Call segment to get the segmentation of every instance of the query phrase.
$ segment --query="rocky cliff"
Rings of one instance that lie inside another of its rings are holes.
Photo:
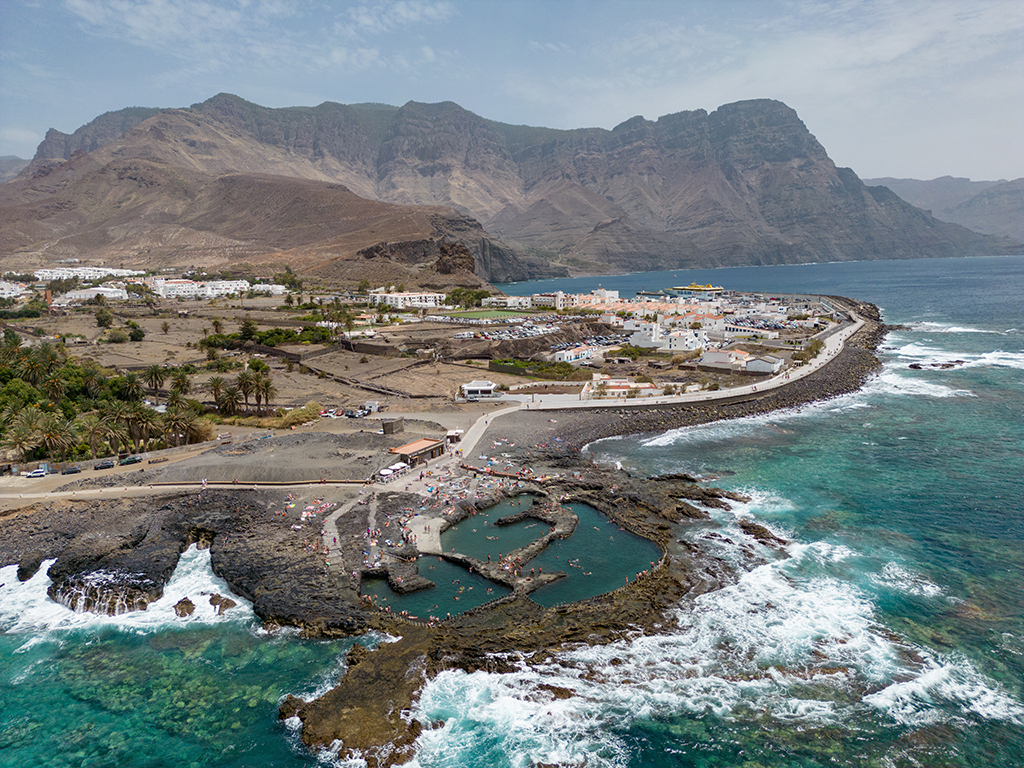
[[[184,110],[162,110],[145,119],[143,112],[108,113],[69,136],[55,134],[42,143],[34,167],[51,157],[69,158],[76,148],[122,160],[128,156],[203,175],[270,174],[339,183],[363,198],[409,206],[439,206],[457,211],[440,230],[461,231],[457,239],[473,252],[478,276],[497,282],[549,275],[685,267],[1008,253],[1021,249],[1017,240],[982,235],[936,219],[882,188],[867,187],[851,169],[838,168],[792,109],[776,100],[755,100],[664,116],[654,121],[635,116],[612,129],[559,130],[497,123],[474,114],[453,103],[388,105],[326,103],[310,108],[269,109],[225,93]]]
[[[1024,242],[1024,178],[1008,181],[972,181],[966,178],[946,176],[927,181],[911,179],[885,178],[867,180],[866,183],[886,186],[903,199],[915,206],[928,211],[940,220],[959,224],[978,232],[1009,237]]]

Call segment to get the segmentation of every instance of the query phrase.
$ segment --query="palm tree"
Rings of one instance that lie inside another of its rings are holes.
[[[36,352],[46,373],[51,373],[61,366],[64,357],[61,348],[47,342],[42,344],[37,348]]]
[[[185,440],[186,444],[203,442],[211,436],[211,426],[195,412],[191,410],[186,412],[186,417],[184,428]]]
[[[2,444],[5,449],[18,451],[22,461],[26,461],[29,453],[40,444],[39,432],[34,424],[24,422],[19,419],[5,433]]]
[[[224,415],[234,415],[238,412],[241,402],[241,393],[238,387],[234,385],[229,385],[224,387],[216,401],[219,411]]]
[[[169,394],[166,400],[166,406],[167,410],[178,410],[185,407],[185,396],[175,389],[172,389]]]
[[[223,322],[218,316],[212,320],[212,324],[215,334],[220,335],[223,330]]]
[[[221,393],[226,385],[226,380],[220,376],[213,376],[206,382],[206,386],[212,395],[215,403],[219,403]]]
[[[97,459],[97,449],[99,444],[106,436],[108,429],[107,421],[97,412],[91,412],[79,416],[76,423],[79,432],[89,445],[91,451],[92,459]]]
[[[180,440],[184,437],[188,421],[188,411],[181,409],[180,410],[168,411],[163,420],[163,435],[166,443],[176,446],[180,444]]]
[[[95,361],[87,360],[81,365],[81,375],[83,387],[90,397],[94,397],[105,380],[99,366]]]
[[[20,377],[30,384],[34,386],[40,383],[47,373],[46,363],[41,356],[32,351],[29,351],[21,356],[20,373]]]
[[[257,376],[255,372],[248,370],[243,370],[236,378],[236,384],[244,399],[246,411],[248,408],[248,402],[249,398],[254,392]]]
[[[176,392],[184,396],[189,394],[192,389],[191,381],[187,372],[179,369],[174,372],[171,377],[172,381],[171,387],[172,391]]]
[[[161,329],[164,335],[168,334],[169,330],[170,330],[170,326],[169,322],[165,320],[161,324]]]
[[[75,432],[70,421],[66,420],[58,413],[47,413],[42,419],[39,430],[39,441],[50,457],[61,459],[74,447],[77,442]]]
[[[127,426],[129,434],[134,444],[134,451],[138,453],[143,446],[147,448],[151,434],[159,429],[160,422],[158,414],[153,410],[140,404],[133,404],[129,414],[129,418]]]
[[[120,446],[129,444],[130,438],[127,426],[130,416],[130,405],[126,402],[114,400],[107,403],[104,409],[104,416],[107,426],[106,438],[114,454],[119,453]]]
[[[121,377],[120,386],[121,394],[124,400],[131,402],[136,402],[141,401],[145,393],[139,375],[133,372],[128,372]]]
[[[269,411],[271,401],[278,395],[278,391],[272,380],[269,376],[264,376],[259,379],[256,386],[256,394],[258,398],[261,397]]]
[[[48,375],[41,385],[41,389],[48,399],[54,403],[60,403],[64,396],[68,390],[68,382],[58,373],[55,372]]]
[[[162,387],[166,378],[166,370],[161,366],[157,364],[153,364],[146,368],[142,375],[142,379],[154,392],[157,402],[159,399],[159,391]]]

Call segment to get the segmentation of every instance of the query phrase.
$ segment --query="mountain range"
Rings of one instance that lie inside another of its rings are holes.
[[[6,262],[36,258],[99,258],[109,263],[166,266],[292,265],[296,270],[343,282],[359,277],[414,285],[510,281],[549,276],[695,267],[990,254],[1021,251],[1017,238],[977,233],[914,208],[886,187],[865,185],[851,169],[838,168],[792,109],[777,100],[754,100],[664,116],[653,122],[637,116],[612,129],[563,130],[506,124],[484,119],[453,103],[389,105],[324,103],[316,107],[265,108],[226,93],[185,109],[130,108],[102,115],[69,135],[50,129],[31,163],[13,180],[0,186],[0,250]],[[440,247],[445,242],[459,244],[465,254]]]
[[[865,180],[865,183],[884,185],[914,206],[928,211],[941,220],[956,223],[982,233],[1005,236],[1024,242],[1024,178],[1007,181],[972,181],[965,178],[945,176],[931,180],[888,178]]]

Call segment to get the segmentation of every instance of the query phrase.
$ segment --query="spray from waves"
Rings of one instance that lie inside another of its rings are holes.
[[[909,342],[893,349],[890,354],[897,356],[903,361],[909,361],[924,366],[936,366],[956,362],[955,367],[947,370],[953,370],[988,367],[998,367],[1024,370],[1024,352],[1009,352],[1001,349],[978,353],[972,353],[961,351],[951,351],[915,342]]]
[[[424,721],[444,721],[444,728],[425,732],[418,742],[418,767],[480,763],[483,755],[492,762],[525,767],[539,762],[616,766],[629,764],[629,747],[621,735],[641,722],[695,716],[727,723],[758,719],[816,727],[858,722],[906,725],[961,721],[970,717],[1024,724],[1024,707],[960,655],[940,656],[901,640],[877,621],[872,594],[837,575],[856,567],[859,554],[846,547],[817,542],[789,546],[790,558],[752,567],[732,585],[699,597],[675,610],[675,627],[656,635],[645,635],[607,645],[575,648],[536,665],[520,657],[518,671],[501,674],[446,671],[427,684],[413,716]],[[881,569],[887,587],[933,596],[937,586],[897,565]]]
[[[114,616],[74,612],[49,598],[46,592],[51,582],[46,572],[54,560],[45,561],[35,575],[23,584],[17,580],[17,565],[0,567],[0,631],[29,635],[28,646],[45,640],[53,634],[86,628],[112,626],[129,631],[142,632],[158,631],[176,626],[226,623],[252,623],[256,618],[249,602],[231,592],[230,587],[212,572],[209,550],[198,550],[194,545],[182,553],[174,573],[168,582],[160,599],[149,604],[148,609]],[[230,596],[238,604],[219,616],[216,608],[209,604],[208,596],[215,593]],[[190,617],[178,617],[173,606],[186,596],[194,602],[196,608]]]
[[[1007,329],[1003,331],[991,330],[926,321],[910,323],[907,327],[912,331],[924,333],[949,334],[992,334],[1005,335],[1013,332],[1017,329]]]

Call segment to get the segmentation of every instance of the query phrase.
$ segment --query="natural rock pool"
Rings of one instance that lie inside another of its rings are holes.
[[[623,586],[660,559],[661,553],[655,543],[626,531],[588,504],[576,503],[567,506],[580,519],[573,533],[568,539],[557,539],[536,557],[523,564],[524,576],[536,567],[547,574],[563,571],[567,576],[531,592],[530,598],[545,607],[588,599]],[[438,556],[421,556],[418,562],[418,574],[434,582],[435,587],[404,595],[393,592],[384,578],[364,580],[361,591],[379,608],[396,612],[406,611],[411,616],[423,620],[461,613],[508,594],[511,590]],[[493,561],[540,538],[550,530],[549,524],[530,518],[508,526],[495,525],[500,518],[521,512],[533,502],[533,497],[526,495],[503,501],[460,522],[441,535],[444,550],[486,561],[489,555]]]

